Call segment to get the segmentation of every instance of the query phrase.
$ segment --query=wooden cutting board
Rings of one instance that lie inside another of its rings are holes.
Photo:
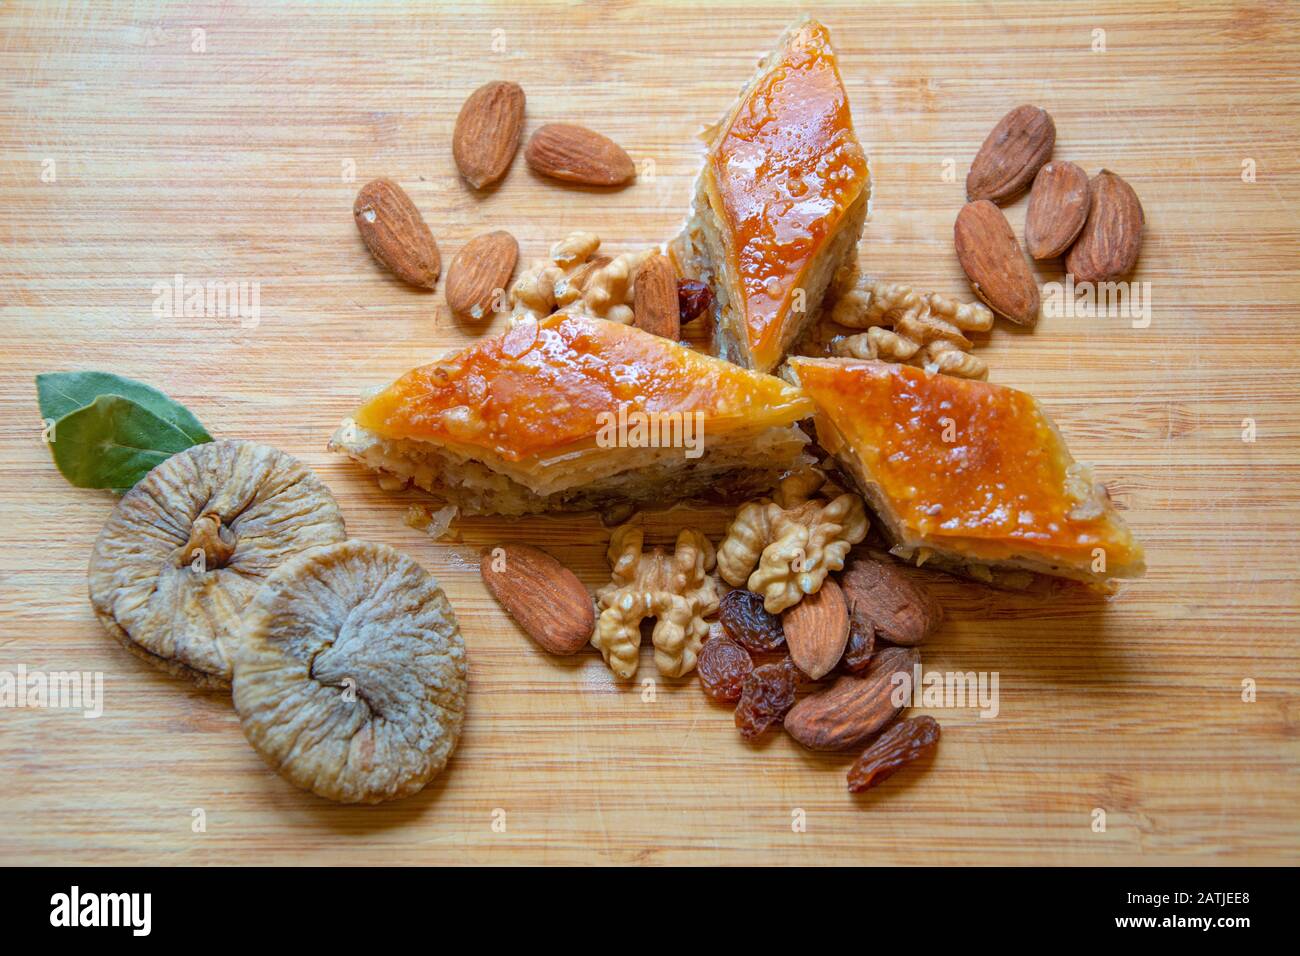
[[[694,680],[659,680],[646,650],[638,683],[616,684],[595,654],[552,660],[520,634],[479,584],[478,550],[503,539],[548,547],[594,588],[604,582],[606,532],[594,517],[460,520],[450,540],[436,542],[402,524],[408,504],[323,447],[360,392],[485,331],[452,321],[441,295],[413,292],[374,267],[350,218],[359,185],[382,174],[404,184],[435,231],[446,263],[472,234],[499,227],[515,233],[528,260],[572,229],[595,230],[615,252],[668,238],[685,216],[701,154],[695,132],[720,114],[792,15],[787,4],[527,6],[217,3],[191,6],[0,4],[0,412],[0,670],[84,670],[104,673],[104,716],[35,709],[0,710],[0,863],[1294,863],[1300,860],[1300,652],[1297,647],[1300,408],[1297,392],[1300,17],[1291,3],[1158,5],[1126,0],[1077,6],[823,3],[813,11],[830,27],[875,178],[875,207],[859,254],[872,274],[968,297],[950,240],[970,159],[997,118],[1022,101],[1048,108],[1058,124],[1056,157],[1122,173],[1141,195],[1149,224],[1136,280],[1150,284],[1151,319],[1047,317],[1030,333],[999,325],[981,350],[996,381],[1028,389],[1047,404],[1079,459],[1092,462],[1146,545],[1150,573],[1105,602],[1077,592],[1037,599],[941,580],[949,621],[924,654],[927,669],[999,673],[1000,713],[934,709],[944,734],[936,759],[859,798],[845,792],[846,757],[808,754],[778,732],[754,747],[738,739],[728,710],[705,701]],[[216,435],[266,441],[307,461],[337,494],[352,535],[403,549],[439,577],[457,609],[471,655],[471,705],[466,730],[449,770],[420,796],[376,809],[333,806],[290,787],[247,747],[226,698],[193,691],[125,654],[97,625],[86,598],[85,561],[114,498],[68,486],[43,447],[31,376],[40,371],[91,366],[145,379],[188,404]],[[448,143],[460,102],[483,81],[517,80],[528,92],[527,132],[546,121],[582,121],[623,143],[642,169],[637,185],[615,192],[563,188],[533,176],[519,157],[502,187],[478,197],[457,181]],[[258,282],[260,319],[157,317],[155,285],[186,279]],[[687,523],[719,538],[727,512],[681,509],[647,517],[650,540],[663,544]],[[1027,202],[1007,210],[1019,235]],[[1043,283],[1062,278],[1053,262],[1038,269]]]

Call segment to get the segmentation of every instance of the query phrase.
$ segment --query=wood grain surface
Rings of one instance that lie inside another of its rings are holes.
[[[1074,592],[1036,599],[943,580],[948,622],[924,654],[927,669],[999,672],[1000,714],[985,721],[972,709],[934,710],[944,734],[936,759],[859,798],[845,792],[846,757],[808,754],[780,733],[749,747],[691,679],[659,680],[645,648],[637,683],[616,684],[595,654],[552,660],[520,634],[479,583],[478,550],[501,539],[548,547],[594,588],[605,581],[605,531],[594,517],[460,520],[450,540],[435,542],[402,524],[411,497],[381,493],[369,476],[323,447],[360,392],[483,332],[452,320],[441,295],[414,292],[376,269],[349,213],[360,183],[384,174],[405,185],[438,237],[445,264],[472,234],[500,227],[517,235],[525,262],[571,229],[593,229],[616,251],[668,238],[685,216],[701,154],[696,131],[721,113],[796,10],[788,4],[302,4],[0,4],[0,669],[103,671],[104,716],[35,709],[0,710],[0,863],[1300,863],[1300,652],[1299,648],[1300,401],[1297,397],[1300,12],[1293,3],[821,4],[809,9],[831,28],[860,135],[872,155],[876,201],[859,254],[872,274],[967,296],[950,237],[970,159],[995,120],[1021,101],[1048,108],[1059,127],[1055,157],[1122,173],[1142,197],[1149,227],[1135,279],[1150,283],[1152,321],[1047,316],[1032,333],[999,324],[982,348],[996,381],[1030,390],[1050,408],[1077,458],[1094,464],[1145,544],[1150,573],[1105,602]],[[439,577],[457,609],[471,654],[471,705],[465,733],[449,769],[419,797],[376,808],[334,807],[284,783],[247,747],[227,699],[194,691],[130,657],[97,626],[86,596],[86,558],[114,498],[66,484],[42,443],[32,375],[88,366],[146,379],[187,404],[216,435],[266,441],[307,461],[338,495],[351,534],[405,550]],[[456,178],[449,141],[460,102],[483,81],[517,80],[528,91],[526,133],[547,121],[581,121],[615,138],[641,166],[641,180],[620,192],[565,188],[537,178],[518,157],[502,186],[477,197]],[[260,320],[156,317],[154,287],[175,277],[260,283]],[[649,539],[666,543],[684,523],[719,537],[729,516],[716,508],[649,515]],[[1020,235],[1026,200],[1008,208]],[[1038,269],[1042,282],[1061,279],[1053,262]]]

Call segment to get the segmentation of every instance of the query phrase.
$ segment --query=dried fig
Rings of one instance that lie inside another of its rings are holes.
[[[268,446],[242,441],[217,441],[194,446],[161,462],[120,500],[96,541],[89,564],[90,599],[100,621],[130,652],[170,673],[188,677],[203,687],[226,687],[230,684],[232,643],[237,640],[241,613],[268,575],[289,558],[308,549],[345,540],[344,523],[332,494],[301,462]]]
[[[465,649],[454,612],[436,580],[416,562],[385,545],[348,541],[300,554],[269,577],[247,610],[235,661],[233,699],[245,736],[271,767],[295,785],[335,802],[374,803],[404,797],[421,790],[445,765],[459,738],[466,704],[467,672]]]

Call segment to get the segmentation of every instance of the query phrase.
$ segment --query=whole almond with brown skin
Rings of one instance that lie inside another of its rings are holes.
[[[1033,326],[1037,322],[1040,305],[1038,286],[1005,215],[995,204],[986,199],[966,204],[958,215],[954,227],[955,246],[960,263],[978,297],[993,310],[1020,325]]]
[[[817,680],[829,673],[840,661],[849,636],[849,615],[844,593],[832,578],[827,577],[817,592],[804,596],[800,602],[782,613],[781,619],[789,652],[794,662],[809,679]]]
[[[664,255],[656,253],[643,260],[635,274],[633,311],[635,327],[651,333],[675,341],[679,338],[680,324],[676,272],[670,260]]]
[[[1136,263],[1141,245],[1145,221],[1143,208],[1133,188],[1118,175],[1103,168],[1092,180],[1090,186],[1090,202],[1087,218],[1079,237],[1069,251],[1065,263],[1066,269],[1077,281],[1100,282],[1118,279],[1131,271]]]
[[[481,575],[487,587],[510,615],[530,637],[546,650],[557,655],[572,655],[586,647],[595,628],[594,603],[586,588],[573,573],[544,551],[524,545],[501,545],[484,551],[481,556]]]
[[[530,167],[540,174],[560,180],[596,186],[617,186],[631,181],[635,175],[635,166],[626,152],[611,140],[599,133],[575,124],[554,123],[542,126],[533,133],[525,150],[525,158]]]
[[[463,104],[453,131],[453,158],[461,174],[472,187],[481,188],[496,182],[504,176],[517,150],[522,129],[525,107],[525,94],[520,86],[511,82],[493,81],[478,87]]]
[[[1035,178],[1030,196],[1024,229],[1025,245],[1031,257],[1037,260],[1053,258],[1062,254],[1070,247],[1083,228],[1089,208],[1090,187],[1087,173],[1076,164],[1064,161],[1055,161],[1044,165]]]
[[[906,673],[910,682],[913,676],[913,668],[920,660],[919,652],[912,648],[890,647],[877,654],[863,675],[842,675],[831,685],[804,698],[785,717],[784,726],[793,738],[808,749],[825,751],[859,747],[888,724],[901,709],[892,702],[897,683],[893,680],[896,673]]]
[[[1010,200],[1028,188],[1041,167],[1050,158],[1055,142],[1055,123],[1046,111],[1031,105],[1021,105],[1007,113],[988,135],[972,163],[966,182],[967,198],[972,201],[985,199],[1000,203]]]
[[[850,558],[840,575],[840,584],[847,602],[851,623],[893,644],[907,646],[919,645],[937,628],[943,617],[942,608],[930,592],[914,579],[913,574],[894,561],[855,553]]]
[[[495,303],[502,302],[518,259],[518,243],[510,233],[498,230],[474,237],[459,251],[449,267],[445,288],[446,300],[454,315],[476,320],[492,314]]]
[[[411,199],[401,187],[387,178],[378,178],[362,187],[354,204],[354,217],[364,242],[378,262],[403,281],[422,288],[435,288],[440,272],[440,257],[434,237]]]

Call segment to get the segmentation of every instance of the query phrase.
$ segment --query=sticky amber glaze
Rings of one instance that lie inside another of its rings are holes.
[[[558,313],[537,324],[528,321],[497,337],[479,341],[446,360],[412,370],[361,408],[355,417],[360,425],[387,438],[415,439],[490,450],[513,462],[593,442],[608,414],[621,408],[646,413],[704,413],[706,448],[709,432],[789,424],[812,413],[812,404],[800,390],[775,377],[746,370],[637,329],[607,321]]]
[[[994,558],[1028,552],[1086,562],[1095,547],[1104,547],[1112,564],[1126,563],[1141,555],[1128,532],[1108,508],[1096,518],[1073,518],[1068,514],[1080,501],[1070,493],[1069,469],[1074,462],[1058,433],[1033,397],[1004,386],[925,372],[915,368],[876,362],[792,359],[791,363],[806,391],[859,459],[866,474],[880,486],[905,528],[918,537],[972,545],[979,555]]]
[[[825,27],[810,21],[790,34],[780,59],[751,90],[715,143],[710,157],[716,212],[730,231],[734,259],[730,264],[741,285],[750,352],[754,367],[768,368],[778,360],[782,327],[801,277],[848,209],[859,197],[868,181],[867,160],[852,128],[849,104]]]

